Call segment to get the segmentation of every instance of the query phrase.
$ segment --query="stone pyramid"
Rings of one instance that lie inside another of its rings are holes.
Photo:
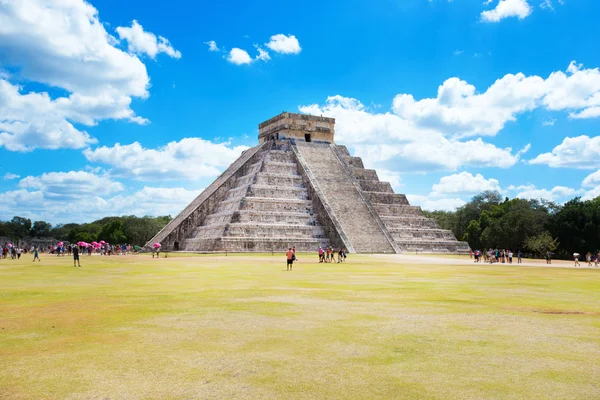
[[[283,251],[294,245],[298,251],[315,251],[321,246],[345,247],[349,252],[368,253],[433,252],[438,253],[464,253],[470,251],[466,242],[458,242],[451,231],[441,229],[435,221],[425,217],[419,206],[411,206],[404,195],[395,193],[389,183],[380,181],[375,170],[365,169],[361,159],[350,155],[346,147],[333,144],[335,119],[285,112],[259,125],[259,144],[246,151],[187,207],[147,243],[161,242],[163,250],[207,252],[260,252]]]

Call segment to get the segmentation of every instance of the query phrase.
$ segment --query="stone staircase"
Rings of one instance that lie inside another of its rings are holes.
[[[332,145],[324,143],[308,143],[296,141],[293,146],[300,162],[311,178],[311,185],[320,191],[328,204],[328,208],[339,225],[354,251],[361,253],[396,253],[395,244],[376,212],[364,198],[358,185],[354,178],[349,175],[347,168],[338,157]]]
[[[459,253],[469,253],[469,248],[466,242],[457,241],[453,233],[448,230],[441,229],[435,220],[425,217],[420,207],[410,205],[405,195],[395,193],[389,183],[380,181],[375,170],[365,169],[362,160],[358,157],[352,157],[345,146],[335,146],[335,150],[346,165],[352,172],[353,177],[358,181],[365,197],[371,203],[401,251],[406,252]]]
[[[246,175],[238,176],[224,197],[183,242],[183,251],[223,251],[240,252],[253,251],[260,252],[283,251],[294,245],[298,251],[316,251],[319,247],[329,245],[324,230],[319,224],[302,178],[298,173],[298,166],[288,143],[278,143],[260,152],[246,169]]]

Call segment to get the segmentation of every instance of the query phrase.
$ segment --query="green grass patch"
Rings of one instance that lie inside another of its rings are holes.
[[[489,265],[472,263],[411,265],[394,258],[352,254],[346,264],[318,264],[314,254],[301,254],[292,272],[285,271],[285,256],[228,254],[210,255],[171,254],[156,260],[147,255],[120,257],[82,257],[82,268],[73,268],[71,259],[42,255],[42,263],[32,263],[28,255],[17,261],[0,260],[0,399],[95,399],[266,398],[271,399],[324,398],[367,399],[600,399],[600,270]]]

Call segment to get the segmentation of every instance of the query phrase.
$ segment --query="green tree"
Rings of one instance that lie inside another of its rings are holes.
[[[99,239],[107,241],[112,244],[121,244],[126,242],[127,238],[123,231],[123,222],[117,219],[104,225],[101,230],[99,234]]]
[[[8,224],[11,231],[12,231],[12,235],[18,238],[23,238],[29,236],[31,232],[32,224],[31,220],[23,217],[15,216]]]
[[[52,225],[49,223],[45,221],[35,221],[31,229],[31,236],[38,237],[38,238],[43,237],[49,237],[52,229]]]
[[[538,256],[542,256],[548,251],[554,252],[558,248],[559,244],[557,238],[553,238],[549,232],[545,231],[537,235],[529,237],[525,239],[525,247],[531,251]]]

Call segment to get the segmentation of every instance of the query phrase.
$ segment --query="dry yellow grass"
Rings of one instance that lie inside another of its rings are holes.
[[[42,263],[32,264],[28,256],[18,261],[0,260],[0,399],[257,399],[340,398],[351,399],[600,399],[600,270],[478,265],[458,260],[453,263],[408,263],[391,256],[350,256],[348,264],[317,264],[314,255],[302,255],[293,272],[285,271],[284,258],[260,255],[172,257],[153,260],[147,256],[82,258],[83,268],[73,268],[70,258],[42,257]]]

